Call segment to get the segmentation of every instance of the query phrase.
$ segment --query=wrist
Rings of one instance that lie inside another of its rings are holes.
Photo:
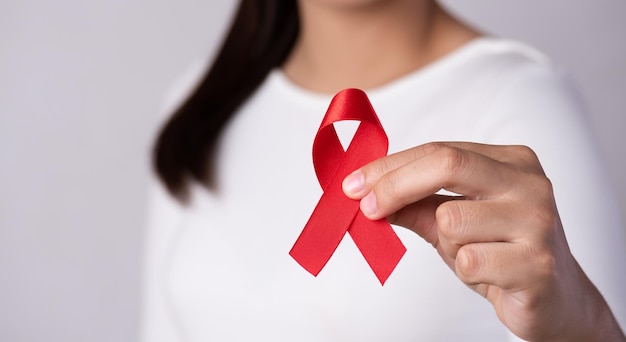
[[[589,279],[579,267],[584,290],[582,292],[587,294],[581,302],[586,304],[581,309],[584,313],[582,316],[586,319],[577,326],[578,329],[571,330],[578,332],[574,335],[571,335],[567,341],[608,342],[626,342],[626,338],[622,331],[605,299],[593,283]]]
[[[626,342],[626,337],[621,329],[610,308],[599,292],[597,292],[598,300],[598,307],[593,311],[594,321],[590,331],[592,333],[590,337],[587,341],[618,342]]]

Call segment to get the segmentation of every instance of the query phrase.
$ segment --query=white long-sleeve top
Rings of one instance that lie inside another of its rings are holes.
[[[393,227],[408,250],[385,284],[381,285],[347,234],[319,276],[313,277],[287,254],[307,221],[322,192],[313,169],[311,151],[314,138],[332,96],[309,92],[291,83],[280,70],[275,70],[230,121],[220,138],[216,156],[218,192],[211,192],[198,184],[193,187],[191,204],[186,208],[172,199],[155,179],[152,189],[147,237],[142,341],[173,341],[502,341],[512,337],[498,320],[490,303],[462,284],[439,257],[434,248],[408,229]],[[620,213],[583,115],[583,108],[561,72],[542,54],[524,44],[495,38],[479,38],[432,64],[367,93],[390,140],[390,153],[432,141],[468,141],[495,144],[524,144],[534,149],[553,184],[558,207],[572,252],[606,299],[621,323],[626,325],[626,241]]]

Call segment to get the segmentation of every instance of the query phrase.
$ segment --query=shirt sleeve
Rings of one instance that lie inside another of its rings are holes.
[[[140,342],[175,342],[183,340],[181,323],[176,314],[168,293],[168,274],[171,249],[182,228],[182,214],[183,208],[165,189],[154,174],[149,183],[146,225],[144,238],[142,303],[140,322]],[[172,85],[164,97],[160,112],[161,114],[158,121],[162,124],[167,118],[186,97],[197,82],[205,66],[199,59],[189,67]]]
[[[522,144],[531,147],[537,154],[546,174],[553,184],[557,206],[571,251],[583,269],[605,298],[622,328],[626,328],[626,292],[623,287],[626,282],[626,241],[623,217],[620,211],[615,190],[607,174],[602,157],[586,121],[585,110],[566,75],[551,66],[536,65],[529,68],[502,90],[487,112],[490,142],[497,144]]]
[[[154,178],[150,184],[149,195],[147,228],[145,236],[143,288],[142,299],[142,313],[140,331],[140,342],[173,342],[182,341],[180,327],[175,312],[167,292],[168,272],[168,263],[171,247],[181,226],[180,221],[181,215],[176,203],[166,192],[162,186]]]

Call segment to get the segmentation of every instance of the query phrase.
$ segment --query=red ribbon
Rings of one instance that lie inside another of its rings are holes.
[[[324,192],[307,223],[289,254],[303,267],[315,276],[322,270],[338,246],[347,231],[382,284],[383,285],[404,254],[406,249],[386,219],[373,221],[366,218],[359,208],[359,201],[348,198],[342,191],[342,182],[345,177],[355,170],[376,159],[386,155],[388,147],[388,139],[365,93],[357,89],[347,89],[338,93],[332,100],[315,138],[313,146],[313,161],[318,180]],[[332,123],[345,120],[355,120],[361,122],[349,146],[345,153]]]

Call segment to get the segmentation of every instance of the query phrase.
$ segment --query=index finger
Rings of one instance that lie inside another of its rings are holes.
[[[529,148],[525,146],[515,145],[493,145],[465,142],[431,142],[378,159],[366,165],[355,171],[344,179],[343,186],[343,190],[348,197],[355,199],[360,199],[367,195],[372,188],[379,180],[382,176],[425,156],[446,148],[453,148],[476,153],[506,164],[512,164],[535,173],[542,173],[543,171],[534,152]]]

